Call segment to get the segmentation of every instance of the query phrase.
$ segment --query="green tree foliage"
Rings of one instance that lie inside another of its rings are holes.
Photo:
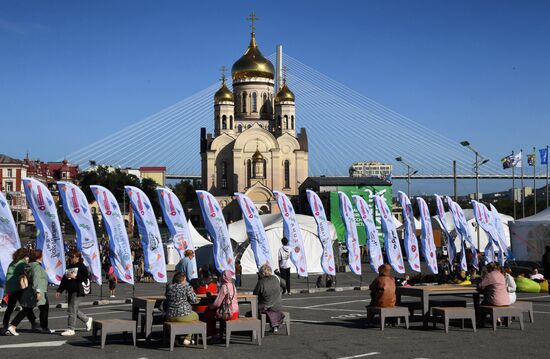
[[[174,193],[178,198],[184,207],[186,203],[193,203],[197,201],[196,192],[193,186],[190,181],[183,181],[183,180],[174,185],[169,186]]]

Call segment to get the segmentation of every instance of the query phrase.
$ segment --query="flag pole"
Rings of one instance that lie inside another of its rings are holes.
[[[525,218],[525,187],[523,184],[523,150],[522,148],[519,152],[521,167],[521,182],[520,180],[521,186],[521,218]]]
[[[516,201],[515,182],[515,165],[512,165],[512,191],[513,209],[513,214],[515,220],[517,218],[516,205]],[[512,159],[513,161],[514,152],[513,150],[512,153]]]
[[[533,147],[533,177],[534,193],[533,191],[534,199],[534,214],[538,213],[537,212],[537,195],[536,176],[536,147]]]

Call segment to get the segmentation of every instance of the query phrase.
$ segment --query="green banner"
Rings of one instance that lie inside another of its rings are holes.
[[[336,191],[330,193],[330,220],[335,227],[338,241],[345,242],[345,227],[339,212],[339,201],[337,191],[343,191],[349,198],[353,205],[352,195],[359,195],[365,199],[375,217],[374,219],[380,236],[380,242],[383,243],[383,238],[375,207],[373,198],[370,198],[371,193],[373,195],[377,193],[385,197],[386,201],[391,207],[392,199],[392,186],[339,186]],[[363,223],[358,211],[354,206],[354,211],[360,245],[365,245],[366,241],[366,234]]]

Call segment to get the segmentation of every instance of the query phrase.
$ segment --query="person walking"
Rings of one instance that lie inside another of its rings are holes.
[[[289,295],[291,294],[290,287],[291,287],[290,278],[290,270],[291,266],[290,255],[290,248],[288,245],[288,239],[284,236],[281,241],[283,246],[279,249],[278,254],[279,269],[280,275],[285,281],[285,289],[283,290],[283,294],[287,293]]]
[[[91,331],[93,319],[87,316],[78,309],[83,297],[88,293],[85,293],[84,287],[90,285],[89,278],[89,273],[87,268],[83,262],[81,252],[74,250],[69,253],[69,264],[56,293],[56,298],[60,298],[61,294],[65,291],[67,291],[68,297],[68,329],[61,333],[62,336],[71,336],[75,335],[76,318],[78,318],[86,324],[86,330]]]
[[[188,283],[190,283],[193,277],[196,277],[194,270],[193,260],[194,256],[194,251],[189,249],[184,252],[184,256],[178,263],[175,268],[176,272],[180,272],[184,274]]]
[[[42,250],[33,250],[30,255],[30,262],[26,271],[28,278],[28,285],[23,291],[21,298],[21,303],[22,309],[14,319],[8,329],[9,334],[16,336],[20,334],[15,330],[26,315],[33,324],[33,331],[49,334],[55,332],[48,327],[49,304],[47,296],[48,282],[47,275],[42,265]],[[34,325],[35,317],[33,313],[33,308],[38,305],[40,322],[40,328]]]
[[[542,257],[542,261],[544,278],[550,282],[550,246],[546,246],[544,255]],[[549,287],[549,295],[550,293],[550,285]]]
[[[25,268],[28,264],[29,258],[29,253],[27,249],[23,248],[18,248],[12,255],[12,261],[9,265],[7,270],[5,282],[5,293],[7,296],[7,306],[3,318],[3,331],[7,330],[9,326],[11,316],[16,306],[17,302],[20,302],[23,291],[24,288],[21,288],[20,280],[22,275],[24,275]]]

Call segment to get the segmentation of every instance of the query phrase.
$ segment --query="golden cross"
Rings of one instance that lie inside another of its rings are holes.
[[[285,65],[284,64],[282,69],[283,73],[283,80],[286,84],[287,72],[287,66]]]
[[[257,19],[255,12],[252,12],[247,19],[248,20],[252,21],[251,22],[250,29],[251,27],[252,32],[256,31],[255,30],[254,22],[260,19],[258,17]]]
[[[224,65],[222,66],[221,66],[220,70],[221,74],[221,78],[220,78],[222,82],[225,82],[226,79],[226,75],[225,74],[227,69]]]

